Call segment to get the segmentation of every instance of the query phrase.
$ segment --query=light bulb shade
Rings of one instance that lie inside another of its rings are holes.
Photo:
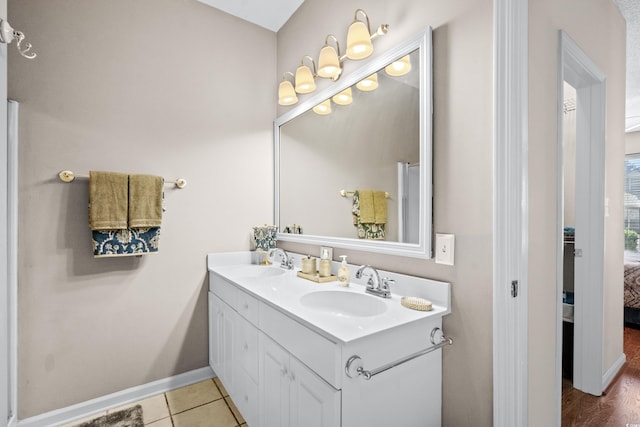
[[[286,106],[295,104],[298,100],[292,84],[287,80],[285,80],[280,83],[278,93],[279,101],[278,101],[280,105]]]
[[[346,55],[349,59],[358,60],[363,59],[371,55],[373,48],[370,35],[367,27],[363,21],[354,21],[350,26],[348,30]]]
[[[311,71],[309,67],[305,65],[302,65],[297,68],[295,76],[295,91],[298,93],[304,94],[312,92],[316,89],[315,81]]]
[[[385,67],[385,72],[389,75],[395,77],[401,76],[407,74],[411,69],[411,64],[410,60],[409,55],[407,55],[393,62]]]
[[[346,89],[337,94],[332,97],[333,102],[339,105],[348,105],[352,103],[352,90],[350,87]]]
[[[318,76],[325,78],[335,78],[341,73],[341,68],[337,52],[332,46],[326,45],[320,51],[318,66]]]
[[[331,103],[329,99],[328,99],[313,107],[314,114],[315,113],[321,115],[327,115],[331,113]]]
[[[356,85],[357,88],[362,91],[372,91],[378,88],[378,82],[377,73],[375,73],[358,82]]]

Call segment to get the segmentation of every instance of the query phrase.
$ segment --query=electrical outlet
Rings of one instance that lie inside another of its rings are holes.
[[[435,262],[439,264],[450,265],[454,265],[454,254],[455,238],[453,234],[436,234],[435,257]]]

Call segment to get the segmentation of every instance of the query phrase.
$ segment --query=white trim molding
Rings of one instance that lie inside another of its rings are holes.
[[[134,387],[84,402],[64,408],[56,410],[18,421],[18,427],[43,427],[68,423],[106,410],[110,408],[121,406],[141,400],[161,393],[209,379],[215,377],[211,367],[206,367]]]
[[[615,378],[622,368],[626,362],[626,356],[623,352],[619,357],[609,369],[603,374],[602,378],[603,390],[606,390],[607,388]]]
[[[603,318],[605,225],[604,220],[606,89],[606,76],[567,33],[559,30],[558,96],[558,170],[562,171],[563,146],[562,139],[563,126],[562,119],[563,85],[565,81],[576,89],[577,100],[576,145],[576,164],[581,165],[576,170],[576,182],[584,186],[580,189],[576,186],[575,249],[582,251],[582,256],[575,258],[574,350],[573,371],[573,387],[596,396],[601,395],[604,388],[603,378],[604,340]],[[558,253],[557,266],[557,293],[556,322],[557,326],[556,385],[557,419],[560,420],[562,344],[562,312],[563,264],[562,260],[563,192],[562,180],[559,173],[558,191],[557,246]]]
[[[18,132],[19,124],[19,102],[11,100],[7,100],[7,199],[8,203],[7,218],[8,222],[7,245],[8,250],[7,263],[8,290],[9,348],[8,373],[9,387],[8,393],[9,401],[9,412],[8,427],[17,425],[18,392],[17,383],[18,361],[18,237],[18,162],[19,140]]]
[[[494,0],[494,187],[493,314],[493,401],[494,427],[513,427],[526,426],[528,421],[528,332],[528,159],[528,0]]]

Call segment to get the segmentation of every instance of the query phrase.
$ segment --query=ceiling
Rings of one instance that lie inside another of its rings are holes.
[[[277,32],[305,0],[197,0],[213,7],[272,31]]]

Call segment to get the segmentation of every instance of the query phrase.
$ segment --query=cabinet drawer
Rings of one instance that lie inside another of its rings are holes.
[[[337,389],[341,389],[341,358],[340,346],[290,318],[277,310],[261,302],[259,311],[260,317],[260,329],[267,335],[310,368],[323,379]]]
[[[238,318],[238,325],[236,339],[236,360],[239,366],[252,380],[257,382],[258,378],[258,332],[257,328],[242,318]]]
[[[236,302],[238,290],[237,287],[230,283],[226,280],[216,274],[212,274],[210,278],[210,290],[233,308],[236,309],[237,301]]]
[[[237,305],[236,309],[238,313],[254,325],[258,325],[258,319],[259,301],[255,298],[244,292],[240,290],[237,290],[236,299]]]

